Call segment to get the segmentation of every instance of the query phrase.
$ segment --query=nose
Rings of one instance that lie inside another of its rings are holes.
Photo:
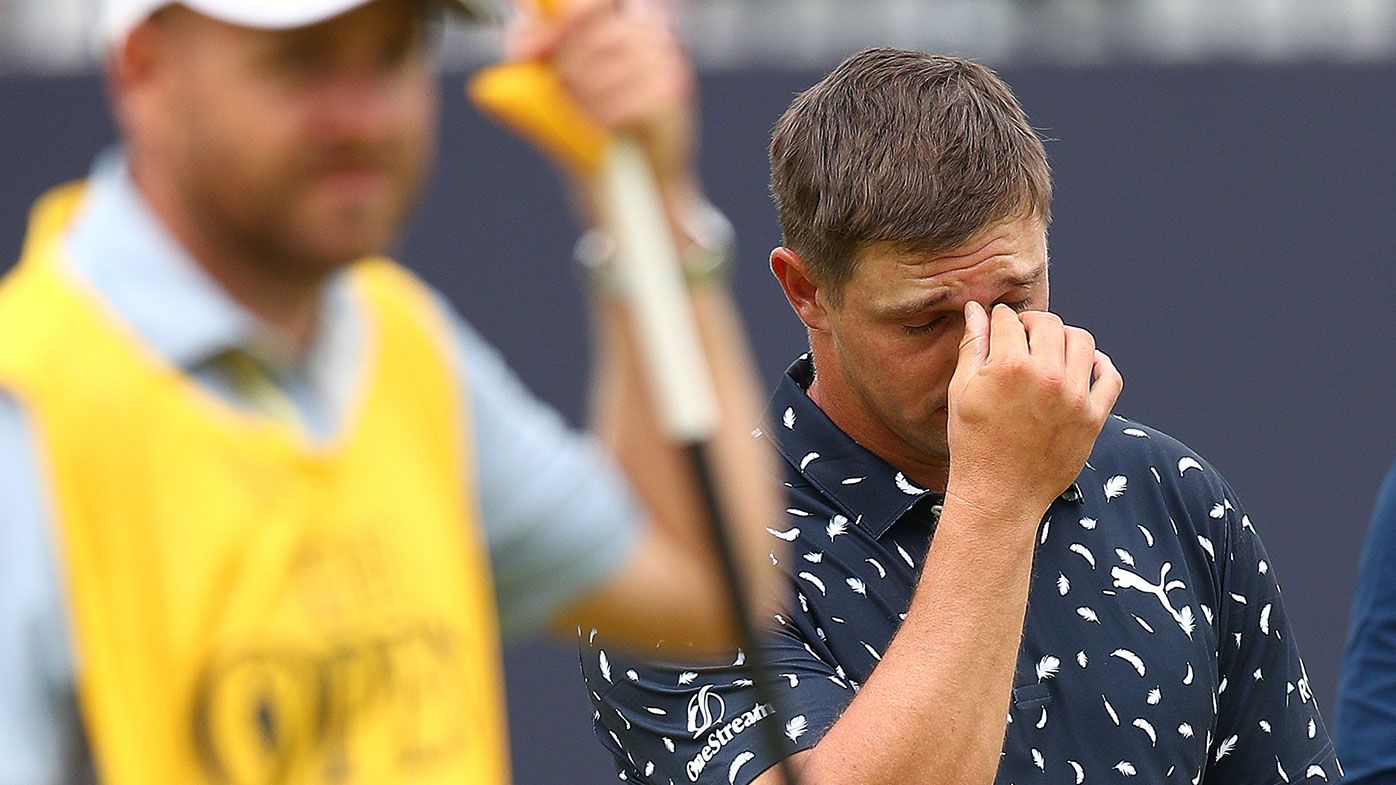
[[[404,89],[394,74],[371,68],[341,69],[327,76],[318,97],[315,121],[318,131],[332,140],[357,140],[381,138],[390,135],[402,122],[407,108],[401,94]]]

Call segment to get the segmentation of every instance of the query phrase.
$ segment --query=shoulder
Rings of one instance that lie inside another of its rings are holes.
[[[1220,582],[1224,552],[1230,549],[1237,530],[1251,527],[1236,494],[1216,467],[1187,445],[1166,433],[1129,419],[1112,415],[1103,429],[1082,478],[1086,483],[1095,483],[1102,510],[1133,519],[1138,523],[1156,519],[1156,531],[1173,533],[1184,550],[1206,558]],[[1083,487],[1088,497],[1093,489]]]
[[[1373,515],[1373,527],[1381,526],[1390,529],[1396,529],[1396,465],[1393,465],[1386,477],[1378,496]]]
[[[1215,467],[1185,443],[1163,432],[1142,423],[1117,415],[1111,415],[1098,438],[1090,459],[1090,468],[1107,477],[1122,475],[1129,484],[1146,481],[1183,501],[1209,500],[1220,501],[1217,497],[1232,495],[1229,486]]]

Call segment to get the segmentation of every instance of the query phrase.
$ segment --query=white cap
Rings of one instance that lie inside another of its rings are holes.
[[[102,15],[102,42],[108,46],[123,41],[131,31],[157,11],[167,6],[179,4],[208,17],[239,26],[274,30],[292,29],[317,24],[367,4],[371,0],[104,0]],[[471,19],[482,21],[494,19],[497,15],[491,0],[451,0],[442,4],[461,10]]]

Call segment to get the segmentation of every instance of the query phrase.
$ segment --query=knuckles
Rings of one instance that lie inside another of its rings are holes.
[[[1053,328],[1062,328],[1064,323],[1060,316],[1050,311],[1029,311],[1019,314],[1019,319],[1028,329]]]
[[[1069,345],[1082,345],[1084,353],[1093,354],[1096,348],[1096,342],[1094,337],[1089,331],[1079,327],[1071,326],[1065,327],[1066,337]]]

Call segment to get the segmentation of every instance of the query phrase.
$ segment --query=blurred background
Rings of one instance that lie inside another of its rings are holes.
[[[1315,689],[1330,721],[1356,566],[1376,490],[1396,451],[1396,332],[1396,0],[694,0],[674,6],[701,73],[704,128],[703,170],[710,197],[734,220],[742,249],[736,285],[765,380],[772,383],[803,347],[803,335],[766,268],[766,253],[780,240],[766,192],[765,146],[770,127],[792,97],[848,54],[867,45],[898,45],[974,56],[1001,71],[1046,137],[1058,187],[1052,236],[1054,310],[1093,331],[1127,378],[1119,412],[1174,434],[1218,466],[1240,495],[1270,548]],[[536,155],[457,100],[465,72],[498,56],[496,31],[451,30],[444,45],[443,149],[432,190],[400,257],[449,295],[541,397],[579,421],[587,364],[581,291],[570,258],[576,230],[553,172]],[[0,0],[0,269],[17,258],[29,203],[51,184],[84,175],[93,156],[115,138],[90,46],[95,0]],[[511,646],[506,655],[516,780],[520,784],[611,781],[615,773],[593,739],[573,645],[563,642]]]

